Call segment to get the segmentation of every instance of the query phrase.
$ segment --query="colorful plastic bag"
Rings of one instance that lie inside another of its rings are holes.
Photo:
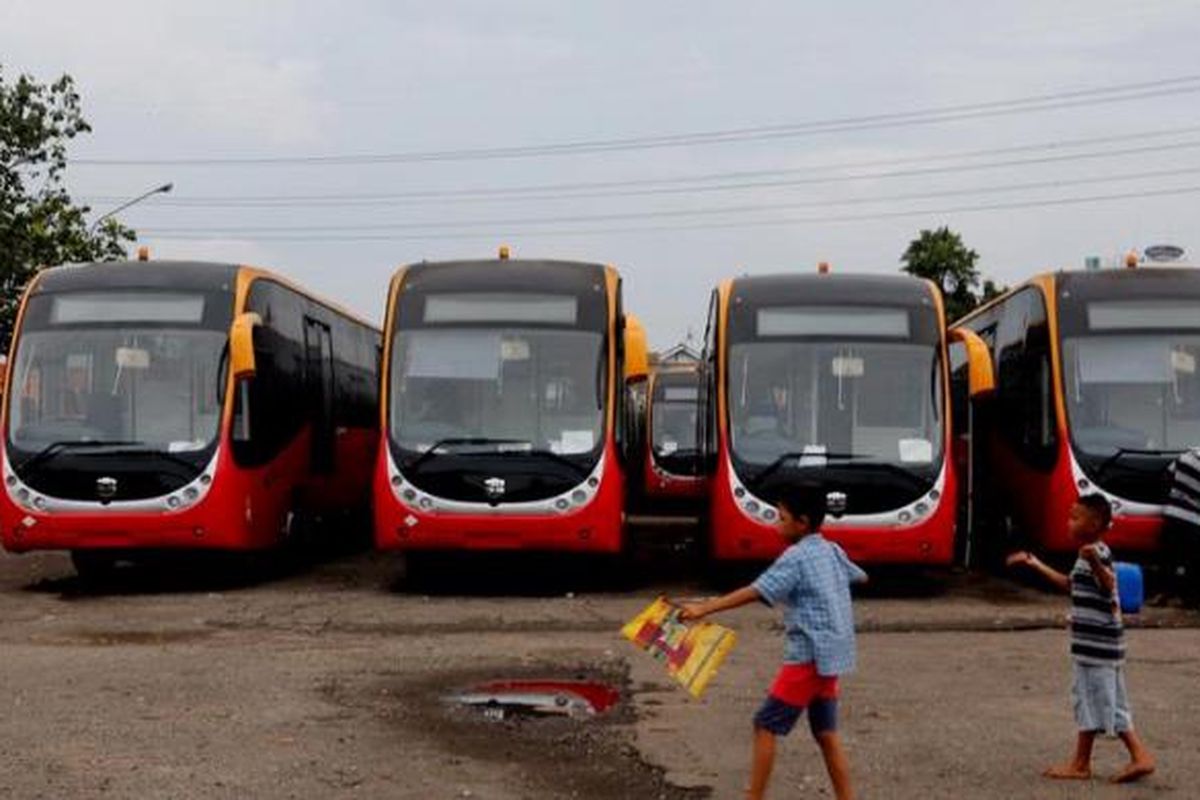
[[[659,597],[623,627],[622,634],[634,644],[665,663],[669,675],[680,684],[695,698],[700,698],[722,662],[736,642],[736,633],[723,626],[705,621],[689,623],[679,620],[679,608],[668,603],[664,597]]]

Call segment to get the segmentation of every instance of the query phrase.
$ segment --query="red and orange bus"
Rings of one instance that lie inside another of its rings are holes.
[[[319,517],[367,505],[377,432],[377,355],[379,331],[268,272],[240,266],[186,262],[122,262],[60,267],[41,271],[26,291],[11,346],[3,416],[4,491],[0,493],[0,533],[8,551],[70,550],[80,572],[105,570],[121,559],[156,550],[201,549],[237,551],[269,548]]]
[[[383,368],[382,439],[375,480],[375,531],[377,547],[386,550],[528,550],[620,553],[624,546],[626,401],[624,316],[619,275],[613,267],[577,262],[508,259],[503,251],[499,259],[414,264],[399,270],[390,283]]]
[[[725,281],[712,293],[701,372],[701,446],[709,483],[707,527],[711,556],[718,560],[773,558],[782,548],[770,495],[773,482],[784,479],[811,481],[827,490],[833,515],[826,524],[826,533],[862,563],[949,565],[955,560],[958,478],[949,450],[947,347],[941,296],[932,283],[905,276],[833,274],[822,273],[745,277]]]
[[[699,394],[700,384],[698,368],[690,366],[658,367],[651,376],[647,396],[642,493],[649,501],[666,510],[690,510],[705,497],[705,484],[697,442]]]
[[[976,504],[982,518],[1002,523],[987,534],[993,551],[1028,545],[1051,554],[1066,554],[1077,546],[1069,540],[1066,523],[1069,507],[1081,493],[1101,492],[1111,501],[1115,514],[1109,543],[1127,553],[1149,553],[1157,547],[1167,489],[1166,469],[1181,452],[1200,444],[1200,270],[1181,267],[1145,268],[1054,273],[1037,276],[960,320],[955,326],[975,332],[986,344],[995,365],[995,392],[973,429],[973,437],[980,454]]]

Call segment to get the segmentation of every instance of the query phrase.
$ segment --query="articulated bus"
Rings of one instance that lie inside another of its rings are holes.
[[[825,531],[855,559],[867,563],[949,565],[955,558],[957,480],[953,461],[947,454],[949,436],[947,347],[941,298],[934,284],[911,277],[832,274],[821,273],[738,278],[721,283],[711,297],[701,377],[700,441],[710,485],[707,526],[711,556],[718,560],[773,558],[783,549],[770,496],[773,482],[784,478],[812,482],[827,490],[832,512]]]
[[[376,441],[378,330],[266,272],[241,266],[184,262],[121,262],[59,267],[40,272],[26,291],[12,342],[3,414],[4,491],[0,493],[0,533],[8,551],[70,550],[80,573],[103,571],[122,559],[153,551],[191,549],[238,551],[269,548],[318,518],[343,509],[367,508]]]
[[[1107,540],[1115,548],[1132,554],[1153,552],[1158,543],[1167,488],[1166,469],[1181,452],[1200,444],[1200,271],[1176,266],[1045,274],[1037,276],[959,321],[956,327],[972,331],[985,342],[995,365],[995,394],[982,409],[972,434],[980,451],[977,508],[982,516],[1002,522],[989,536],[993,551],[1029,545],[1052,555],[1073,551],[1066,524],[1069,508],[1081,493],[1102,492],[1114,506],[1114,524]]]
[[[704,498],[706,482],[701,470],[701,462],[697,441],[700,383],[698,370],[695,366],[660,367],[651,375],[645,419],[645,440],[642,490],[647,499],[670,510],[690,510]]]
[[[375,531],[377,548],[387,550],[526,550],[622,553],[624,543],[626,393],[625,326],[619,274],[611,266],[561,261],[509,260],[503,250],[499,259],[414,264],[397,271],[389,290],[383,373],[382,436],[375,482]]]

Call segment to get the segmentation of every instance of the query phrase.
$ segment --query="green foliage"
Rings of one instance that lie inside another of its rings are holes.
[[[42,266],[62,263],[118,259],[126,256],[125,243],[134,240],[134,232],[111,218],[90,230],[86,217],[90,208],[73,204],[64,182],[69,141],[92,130],[81,113],[80,98],[70,77],[65,75],[50,84],[41,84],[25,74],[8,81],[0,64],[0,343],[7,347],[24,287]]]
[[[957,320],[981,303],[1004,292],[991,280],[985,281],[980,293],[980,275],[976,265],[979,255],[964,244],[960,235],[943,226],[934,231],[924,230],[910,243],[901,260],[907,273],[933,281],[942,289],[948,322]]]

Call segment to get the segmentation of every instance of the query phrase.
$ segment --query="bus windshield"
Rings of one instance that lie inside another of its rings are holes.
[[[157,327],[72,327],[68,329],[35,330],[22,333],[12,377],[10,408],[10,441],[21,450],[39,450],[55,442],[133,443],[169,452],[191,453],[208,448],[216,439],[219,427],[226,334],[214,331]]]
[[[809,452],[853,460],[882,462],[927,470],[940,461],[942,447],[941,398],[942,375],[937,348],[926,343],[790,341],[754,341],[731,346],[728,397],[733,452],[740,461],[763,468],[790,454]]]
[[[694,455],[696,451],[697,413],[698,390],[693,381],[691,386],[667,385],[655,391],[652,410],[652,444],[655,455],[660,457],[684,454]]]
[[[1069,419],[1076,448],[1092,456],[1111,456],[1121,451],[1179,451],[1200,444],[1200,375],[1196,372],[1200,354],[1200,333],[1163,332],[1151,335],[1103,334],[1064,338],[1063,346],[1063,372]]]
[[[443,442],[458,440],[493,441],[513,452],[540,451],[569,456],[595,452],[602,442],[607,365],[601,334],[589,331],[514,327],[499,328],[443,327],[404,330],[397,339],[392,364],[390,425],[396,444],[404,450],[424,452]]]

